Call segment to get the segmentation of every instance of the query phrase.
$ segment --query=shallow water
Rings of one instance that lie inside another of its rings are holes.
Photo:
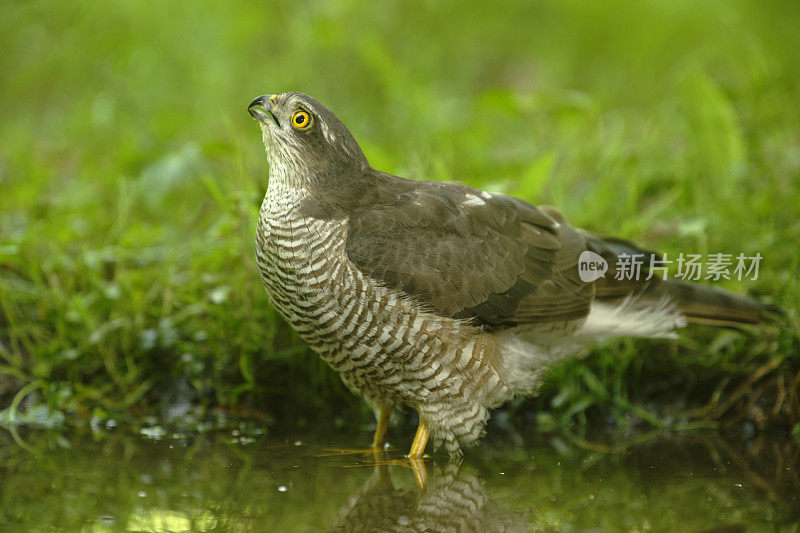
[[[0,496],[0,531],[437,531],[449,528],[455,531],[705,531],[796,530],[800,514],[799,454],[797,444],[787,437],[764,437],[746,442],[731,442],[712,434],[660,437],[618,453],[594,452],[555,438],[525,436],[523,445],[491,436],[480,447],[469,451],[460,466],[439,458],[425,462],[427,481],[421,490],[402,452],[389,452],[378,465],[372,457],[342,453],[341,446],[370,441],[366,434],[322,438],[294,433],[290,438],[228,431],[191,436],[145,432],[149,436],[113,431],[94,435],[25,434],[31,452],[21,448],[7,435],[1,435],[2,481]]]

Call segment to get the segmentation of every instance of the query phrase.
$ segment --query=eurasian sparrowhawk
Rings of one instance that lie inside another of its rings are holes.
[[[311,347],[374,409],[378,420],[373,446],[383,446],[392,410],[405,404],[419,411],[419,426],[409,456],[420,457],[430,435],[452,455],[481,438],[490,410],[517,396],[534,393],[546,368],[567,357],[583,354],[594,339],[617,336],[669,337],[688,320],[721,325],[757,324],[769,308],[754,300],[723,291],[672,280],[615,278],[614,265],[622,254],[641,254],[645,260],[653,255],[623,240],[602,237],[570,226],[554,207],[536,207],[511,196],[486,192],[456,183],[410,180],[373,169],[347,127],[325,105],[303,93],[292,92],[255,98],[247,108],[260,125],[270,168],[269,183],[257,223],[256,264],[273,305]],[[589,250],[611,265],[605,276],[585,283],[579,276],[578,258]]]

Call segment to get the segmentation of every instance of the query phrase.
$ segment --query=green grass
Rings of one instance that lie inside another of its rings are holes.
[[[643,2],[429,3],[421,2],[229,2],[107,3],[5,2],[0,9],[0,86],[0,300],[0,403],[19,419],[36,404],[76,420],[150,416],[209,418],[212,409],[291,421],[297,416],[364,422],[371,416],[270,308],[255,271],[252,246],[258,206],[268,179],[259,132],[244,107],[257,94],[301,89],[330,105],[348,124],[375,168],[410,176],[456,180],[558,206],[572,223],[598,232],[622,236],[670,253],[759,252],[764,256],[759,280],[718,284],[784,306],[792,317],[784,329],[739,336],[696,328],[677,343],[620,341],[600,347],[593,357],[554,369],[541,398],[513,405],[520,417],[536,409],[542,427],[570,427],[610,416],[622,424],[674,425],[674,420],[717,420],[730,415],[797,423],[800,232],[800,9],[793,1],[649,1]]]

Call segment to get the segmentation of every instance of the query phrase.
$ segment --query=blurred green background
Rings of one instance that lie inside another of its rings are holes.
[[[273,312],[255,271],[253,241],[258,207],[267,185],[267,167],[257,127],[245,108],[259,94],[299,89],[327,103],[349,126],[375,168],[412,177],[456,180],[560,207],[571,223],[602,233],[615,234],[667,252],[763,254],[759,280],[718,284],[788,308],[791,316],[786,327],[743,335],[695,327],[678,342],[610,341],[589,358],[554,368],[541,397],[512,404],[513,423],[537,423],[541,429],[585,427],[586,420],[612,421],[615,427],[684,427],[693,423],[744,422],[754,427],[798,424],[800,371],[796,314],[800,300],[800,4],[792,0],[455,2],[275,1],[65,2],[35,1],[0,3],[0,404],[4,419],[51,425],[119,420],[205,420],[230,414],[286,424],[370,424],[371,414]]]

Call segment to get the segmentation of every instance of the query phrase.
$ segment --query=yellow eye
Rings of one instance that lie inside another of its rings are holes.
[[[312,120],[311,115],[307,112],[301,109],[295,111],[291,119],[292,125],[299,129],[304,129],[308,128],[311,124]]]

